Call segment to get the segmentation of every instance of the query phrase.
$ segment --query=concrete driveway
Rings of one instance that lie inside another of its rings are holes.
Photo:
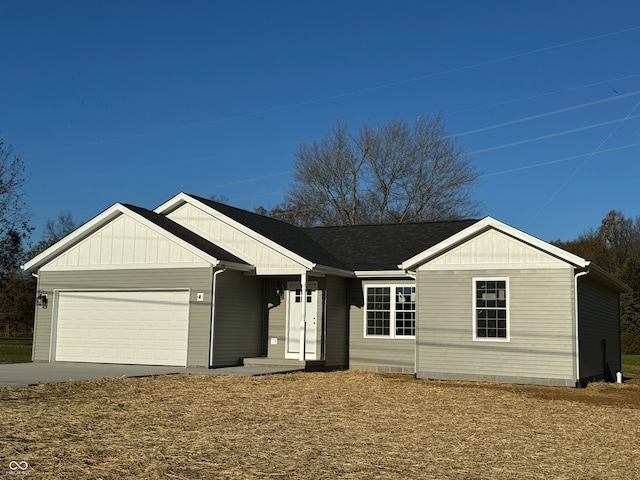
[[[279,373],[286,373],[301,370],[301,368],[258,366],[242,366],[211,369],[136,365],[104,364],[74,363],[56,363],[34,363],[0,364],[0,389],[18,388],[41,383],[49,383],[102,378],[137,377],[174,374],[221,375],[255,376]]]

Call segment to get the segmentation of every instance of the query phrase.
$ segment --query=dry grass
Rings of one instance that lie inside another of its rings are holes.
[[[10,460],[28,461],[31,478],[144,478],[183,479],[232,478],[373,479],[377,478],[470,479],[640,479],[640,384],[597,385],[581,390],[553,387],[521,387],[459,382],[418,381],[409,376],[346,372],[304,373],[249,378],[181,375],[131,379],[112,379],[44,385],[0,393],[0,475],[6,473]]]

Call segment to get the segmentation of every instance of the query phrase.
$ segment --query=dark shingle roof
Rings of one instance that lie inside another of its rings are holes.
[[[193,195],[189,196],[210,207],[289,250],[314,263],[335,268],[346,269],[345,264],[326,249],[319,243],[315,241],[305,233],[305,230],[285,222],[217,202]]]
[[[128,204],[124,204],[124,206],[165,230],[202,251],[223,262],[230,262],[247,265],[246,262],[193,232],[164,216],[143,208]]]
[[[397,270],[399,264],[435,245],[477,222],[479,220],[456,220],[419,223],[399,224],[318,227],[303,229],[309,236],[339,259],[351,270],[377,271],[382,270]]]
[[[291,251],[310,261],[324,266],[353,271],[397,270],[399,264],[479,221],[474,219],[403,224],[368,225],[300,228],[282,221],[193,195],[188,195],[197,200]]]

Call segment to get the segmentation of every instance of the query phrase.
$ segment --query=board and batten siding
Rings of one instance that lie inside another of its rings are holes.
[[[620,316],[619,307],[619,293],[607,288],[593,279],[588,274],[578,278],[578,309],[580,321],[579,326],[579,337],[580,377],[581,381],[600,380],[613,380],[621,369],[621,353],[619,320]]]
[[[415,281],[404,279],[359,280],[351,279],[349,283],[349,368],[356,370],[374,371],[386,373],[415,373],[415,338],[374,338],[365,336],[365,321],[366,293],[364,289],[368,286],[385,285],[415,285]]]
[[[214,315],[213,367],[241,365],[244,357],[257,357],[262,355],[263,341],[263,320],[262,307],[263,283],[261,278],[250,276],[245,276],[242,272],[227,270],[217,276]]]
[[[419,290],[417,340],[417,378],[460,379],[514,383],[575,386],[575,378],[573,270],[567,264],[566,268],[457,270],[419,270],[417,278]],[[509,341],[490,341],[474,340],[474,278],[508,278],[508,315]]]
[[[256,273],[261,274],[287,272],[302,270],[300,264],[280,253],[270,246],[258,241],[229,223],[225,223],[223,219],[215,217],[190,204],[185,204],[167,215],[170,219],[178,223],[256,267]]]
[[[37,289],[46,292],[49,298],[48,308],[36,307],[33,352],[33,361],[51,362],[52,329],[57,309],[57,292],[62,291],[89,291],[110,290],[114,291],[157,290],[190,290],[187,366],[209,366],[209,345],[211,302],[212,268],[175,268],[72,270],[40,270]],[[197,301],[197,293],[204,293],[204,301]]]
[[[138,221],[126,215],[121,215],[53,259],[42,268],[43,270],[88,268],[100,266],[121,266],[125,265],[131,268],[138,266],[145,268],[151,265],[203,264],[204,260],[197,255]]]
[[[461,266],[468,268],[499,268],[504,267],[517,269],[517,265],[556,268],[563,266],[564,262],[534,247],[516,239],[502,232],[490,229],[433,259],[419,268],[426,269],[438,269],[457,268]]]

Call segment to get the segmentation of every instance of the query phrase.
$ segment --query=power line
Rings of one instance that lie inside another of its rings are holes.
[[[455,73],[504,62],[510,60],[592,41],[633,31],[640,30],[639,26],[572,41],[541,48],[455,68],[389,83],[338,94],[272,108],[211,120],[144,133],[124,136],[69,146],[30,154],[32,156],[59,152],[77,148],[81,148],[152,136],[221,123],[228,121],[241,119],[310,105],[370,92]]]
[[[613,101],[622,99],[640,94],[640,91],[636,91],[623,95],[619,95],[577,105],[539,114],[501,123],[456,134],[450,135],[457,138],[460,137],[484,132],[495,129],[513,125],[554,115],[580,109]]]
[[[640,105],[639,101],[629,112],[625,118],[616,126],[594,150],[576,169],[569,177],[550,197],[542,206],[525,225],[524,228],[526,228],[547,206],[582,169],[599,150],[625,122]]]
[[[547,92],[518,98],[500,102],[473,107],[467,109],[444,113],[445,116],[451,116],[496,107],[540,98],[562,93],[566,93],[577,90],[626,80],[640,76],[640,73],[626,76],[588,84],[585,84],[573,87]]]
[[[533,164],[501,171],[480,175],[479,178],[484,178],[513,173],[547,166],[567,162],[578,159],[591,156],[605,154],[637,147],[640,147],[640,142],[598,151],[563,158],[550,161]]]
[[[490,152],[502,149],[534,142],[580,132],[600,127],[617,123],[623,121],[640,118],[640,115],[636,115],[631,117],[603,122],[597,124],[593,124],[577,128],[540,136],[532,138],[500,145],[470,152],[467,155],[473,155]]]

